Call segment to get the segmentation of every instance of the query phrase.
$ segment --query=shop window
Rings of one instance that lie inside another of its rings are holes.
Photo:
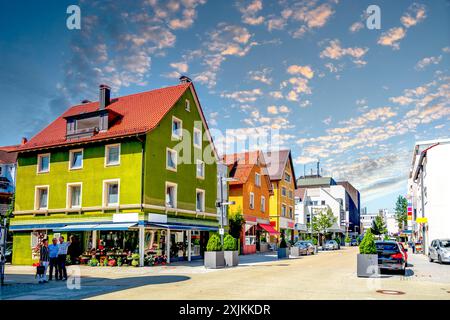
[[[179,119],[175,117],[172,117],[172,138],[177,140],[182,138],[182,121]]]
[[[81,206],[81,198],[82,194],[81,193],[82,187],[81,183],[79,184],[71,184],[67,186],[67,202],[68,200],[67,207],[70,208],[80,208]]]
[[[194,128],[193,131],[193,143],[194,147],[201,149],[202,147],[202,131],[200,129],[196,128]]]
[[[205,165],[203,161],[199,160],[197,160],[196,167],[196,177],[202,179],[204,179],[205,175]]]
[[[250,209],[254,209],[254,193],[250,192],[250,194],[249,205]]]
[[[35,209],[42,210],[48,209],[48,190],[49,190],[48,186],[38,186],[37,188],[36,186],[35,199]]]
[[[43,155],[38,155],[38,173],[45,173],[50,171],[50,154],[41,154]]]
[[[167,170],[176,171],[177,169],[177,152],[174,150],[167,148],[166,153],[166,168]]]
[[[199,212],[204,212],[205,210],[205,191],[203,190],[197,189],[196,194],[196,210]]]
[[[107,180],[109,181],[104,181],[104,194],[105,196],[104,203],[107,207],[112,206],[118,206],[119,204],[119,180]]]
[[[255,185],[259,187],[261,186],[261,175],[259,173],[255,173]]]
[[[69,160],[69,169],[72,170],[77,169],[81,169],[83,166],[83,150],[81,149],[79,150],[72,150],[70,151]]]
[[[105,146],[105,165],[107,166],[111,166],[120,164],[120,144],[116,144],[112,145],[109,145]]]
[[[256,227],[253,225],[246,224],[245,227],[245,245],[255,245],[256,243]]]
[[[166,206],[172,208],[176,208],[177,204],[177,185],[172,183],[168,183],[167,181],[166,186],[166,193],[165,191],[166,197]]]

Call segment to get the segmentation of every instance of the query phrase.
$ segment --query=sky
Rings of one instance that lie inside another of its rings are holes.
[[[393,209],[397,195],[405,195],[413,148],[416,141],[450,137],[450,42],[450,2],[442,0],[426,1],[347,1],[233,0],[176,0],[94,1],[37,0],[31,1],[1,1],[0,9],[0,145],[18,144],[22,137],[32,137],[68,108],[84,99],[97,100],[99,84],[104,83],[112,87],[114,97],[177,84],[180,74],[189,76],[193,81],[220,153],[258,149],[291,148],[297,177],[311,172],[319,161],[323,175],[331,175],[338,180],[348,180],[361,191],[361,203],[370,213],[382,208]],[[81,11],[81,30],[68,30],[66,8],[77,4]],[[380,7],[381,29],[368,29],[366,23],[368,5]]]

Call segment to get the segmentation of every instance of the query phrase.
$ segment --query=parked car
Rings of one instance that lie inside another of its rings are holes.
[[[450,262],[450,239],[435,239],[437,240],[433,240],[429,248],[429,254],[428,252],[429,261],[432,262],[436,260],[441,264],[445,262]]]
[[[310,243],[303,241],[298,241],[293,245],[299,248],[299,251],[301,255],[314,255],[315,251],[314,246]]]
[[[378,264],[381,269],[397,271],[401,272],[404,276],[406,273],[406,269],[407,263],[405,255],[399,243],[394,241],[375,241],[378,257]]]
[[[351,239],[350,244],[350,246],[358,246],[358,241],[355,239]]]
[[[314,250],[314,254],[318,253],[318,247],[315,245],[314,244],[312,240],[300,240],[297,242],[305,243],[309,244]]]
[[[327,240],[323,246],[323,249],[326,250],[338,250],[339,248],[339,243],[338,245],[337,241],[333,240]]]

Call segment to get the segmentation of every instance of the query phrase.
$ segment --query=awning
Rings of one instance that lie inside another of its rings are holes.
[[[172,230],[188,230],[209,231],[218,231],[218,227],[210,226],[187,225],[176,224],[172,224],[152,223],[148,223],[149,226],[153,226]]]
[[[67,225],[63,227],[53,229],[53,230],[58,232],[71,231],[88,231],[93,230],[93,228],[97,225],[95,224],[83,224],[79,225]]]
[[[266,224],[260,224],[258,225],[270,234],[275,235],[281,234],[273,228],[273,226]]]

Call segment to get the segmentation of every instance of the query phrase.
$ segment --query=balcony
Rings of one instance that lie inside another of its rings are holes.
[[[67,140],[71,140],[83,138],[91,137],[98,133],[99,131],[98,127],[93,127],[89,128],[85,128],[69,131],[67,132],[66,137]]]

